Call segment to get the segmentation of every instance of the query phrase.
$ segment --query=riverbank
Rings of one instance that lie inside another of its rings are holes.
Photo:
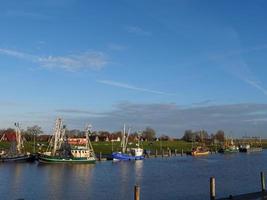
[[[156,152],[156,150],[159,154],[163,151],[167,152],[166,153],[170,150],[174,152],[175,151],[178,153],[190,151],[192,147],[192,143],[181,140],[177,140],[175,141],[155,141],[151,142],[147,141],[141,143],[141,147],[146,150],[150,150],[152,152]],[[115,151],[120,151],[120,142],[92,142],[93,147],[96,154],[102,153],[103,154],[110,154]],[[37,143],[35,150],[37,152],[41,152],[46,151],[48,144],[48,142],[37,142],[36,145]],[[32,142],[24,142],[25,150],[32,153],[34,152],[34,143]],[[0,149],[7,149],[11,146],[9,142],[0,142]],[[266,140],[262,140],[262,147],[267,150],[267,138]],[[215,151],[219,148],[215,146],[207,146],[211,151]],[[130,142],[128,145],[129,148],[134,147],[136,147],[136,144]]]

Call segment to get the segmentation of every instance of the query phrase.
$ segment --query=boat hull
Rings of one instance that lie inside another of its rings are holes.
[[[34,162],[35,160],[35,156],[33,155],[19,155],[17,156],[5,156],[0,158],[0,161],[3,162]]]
[[[205,156],[209,155],[209,151],[205,152],[191,152],[191,155],[194,156]]]
[[[261,152],[263,150],[262,147],[253,147],[249,148],[240,148],[240,152],[250,153],[253,152]]]
[[[62,158],[51,156],[47,156],[39,155],[38,161],[41,163],[62,163],[79,164],[93,164],[97,161],[95,159],[79,158]]]
[[[221,149],[217,152],[227,154],[235,153],[238,153],[239,151],[239,149]]]
[[[129,160],[143,160],[144,158],[144,156],[132,156],[127,154],[117,153],[112,153],[112,156],[113,160],[126,160],[124,161]]]

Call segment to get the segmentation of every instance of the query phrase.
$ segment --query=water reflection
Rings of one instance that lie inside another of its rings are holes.
[[[91,186],[91,178],[95,165],[79,164],[75,165],[69,164],[39,164],[38,167],[43,170],[44,175],[42,180],[44,184],[43,187],[45,191],[49,196],[49,198],[54,199],[63,199],[67,196],[69,197],[73,196],[74,197],[87,192],[87,188]]]
[[[193,158],[188,156],[180,157],[173,157],[168,159],[156,158],[147,159],[143,161],[125,162],[100,162],[95,165],[45,164],[40,165],[34,164],[12,163],[14,164],[0,163],[0,191],[1,195],[0,199],[53,199],[108,199],[121,200],[133,198],[133,188],[135,184],[140,184],[141,189],[142,200],[159,199],[191,199],[200,200],[209,198],[209,186],[208,188],[209,177],[215,176],[218,197],[227,196],[230,194],[235,194],[258,191],[260,189],[259,174],[260,171],[267,171],[267,151],[257,154],[241,154],[226,155],[216,154],[200,158]]]
[[[143,162],[145,161],[141,160],[137,160],[135,163],[135,170],[136,184],[139,184],[139,186],[142,181],[143,173],[143,165],[144,163]]]

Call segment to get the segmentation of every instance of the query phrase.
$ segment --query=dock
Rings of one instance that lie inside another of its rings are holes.
[[[210,200],[265,200],[265,199],[267,200],[267,194],[265,182],[265,177],[264,172],[262,172],[260,173],[261,185],[261,191],[257,192],[243,194],[232,196],[234,195],[229,195],[228,197],[220,198],[217,199],[216,197],[216,193],[215,178],[213,177],[210,178]]]

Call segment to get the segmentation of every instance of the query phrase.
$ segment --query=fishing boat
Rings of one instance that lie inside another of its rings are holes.
[[[127,148],[129,133],[130,133],[130,129],[129,127],[127,135],[126,133],[126,129],[125,124],[123,130],[122,134],[121,147],[121,152],[114,152],[112,153],[112,157],[114,161],[119,160],[142,160],[144,159],[143,150],[144,149],[140,148],[140,140],[138,140],[138,144],[135,145],[138,147],[134,148],[131,148],[129,152],[130,153],[125,153],[127,152]]]
[[[235,145],[233,139],[232,140],[231,138],[229,143],[229,139],[226,139],[224,143],[224,145],[221,149],[220,148],[218,152],[221,153],[238,153],[239,151],[239,147]]]
[[[254,138],[255,140],[254,144],[253,142],[248,143],[248,142],[244,144],[240,145],[239,150],[241,152],[249,153],[256,152],[261,152],[263,150],[261,142],[261,138],[259,138],[259,142],[257,137],[256,137]]]
[[[192,149],[191,154],[193,156],[204,156],[209,155],[210,152],[206,149],[202,147],[198,146],[198,147]]]
[[[53,137],[51,139],[50,143],[46,152],[39,154],[39,158],[38,159],[40,163],[67,163],[80,164],[92,164],[96,162],[95,154],[89,138],[89,134],[91,133],[91,125],[88,125],[85,130],[86,141],[86,145],[84,146],[72,146],[68,143],[65,132],[65,126],[63,125],[63,121],[60,117],[56,121]]]
[[[19,123],[15,123],[15,133],[16,140],[11,142],[11,145],[9,151],[2,151],[0,155],[0,161],[5,162],[32,162],[35,160],[35,156],[29,153],[24,151],[24,146],[22,137],[21,132],[20,125]]]
[[[250,144],[245,144],[247,145],[241,145],[239,149],[240,152],[250,153],[255,152],[260,152],[264,149],[260,146],[253,146],[252,148]]]

